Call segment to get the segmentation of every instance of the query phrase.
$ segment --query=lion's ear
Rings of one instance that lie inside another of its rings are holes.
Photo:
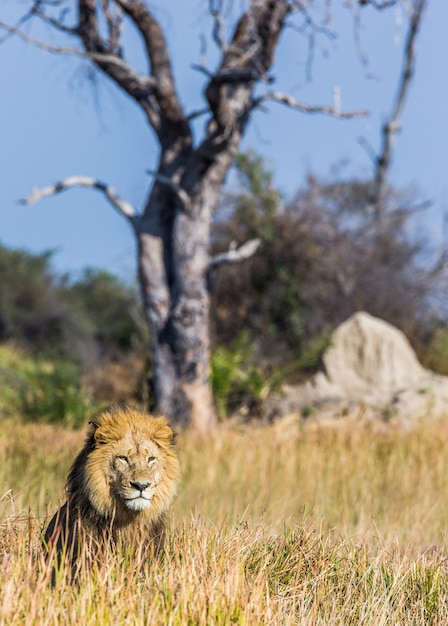
[[[93,430],[95,430],[104,423],[105,419],[107,418],[109,414],[109,410],[107,410],[94,414],[96,415],[93,415],[88,423],[91,425]]]
[[[98,428],[99,428],[100,424],[99,420],[96,420],[95,418],[91,420],[87,423],[90,425],[90,433],[91,435],[95,435]]]
[[[98,441],[97,431],[100,425],[94,417],[93,419],[88,422],[89,427],[90,427],[87,434],[86,444],[86,446],[88,442],[90,448],[96,448]]]
[[[107,411],[104,411],[104,412],[94,415],[88,423],[91,427],[90,434],[94,436],[98,428],[104,424],[105,419],[108,415]]]
[[[171,427],[166,418],[162,417],[160,418],[155,418],[155,422],[156,422],[154,430],[153,438],[156,443],[161,446],[166,447],[170,446],[173,442],[174,438],[174,433]]]
[[[88,422],[90,426],[90,432],[88,436],[93,437],[93,441],[96,443],[101,443],[100,438],[100,434],[98,430],[101,425],[101,420],[94,418],[92,420]]]

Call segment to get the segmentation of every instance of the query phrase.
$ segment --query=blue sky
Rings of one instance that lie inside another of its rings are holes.
[[[107,80],[99,76],[90,82],[87,62],[40,51],[16,39],[11,39],[0,45],[0,167],[2,182],[0,186],[1,243],[14,247],[22,247],[33,252],[55,249],[54,266],[58,271],[75,273],[87,266],[101,267],[131,280],[135,272],[135,248],[132,233],[126,221],[115,212],[98,193],[88,190],[72,190],[27,208],[17,203],[18,199],[27,195],[33,186],[42,187],[73,174],[93,176],[113,186],[120,195],[140,208],[151,180],[144,172],[155,167],[158,147],[138,108]],[[310,171],[322,177],[334,177],[334,168],[339,165],[342,176],[368,176],[372,170],[371,160],[357,140],[362,137],[378,150],[381,124],[391,105],[402,60],[403,29],[399,13],[365,10],[362,40],[374,78],[367,79],[353,42],[351,14],[334,0],[333,27],[340,37],[333,41],[324,38],[316,49],[311,81],[305,80],[306,45],[296,32],[288,30],[279,48],[273,73],[278,79],[274,88],[292,93],[298,100],[311,104],[332,104],[334,84],[340,85],[343,110],[370,109],[369,118],[347,121],[289,110],[280,104],[270,104],[268,113],[256,113],[242,146],[263,154],[275,174],[275,182],[290,197]],[[448,73],[445,66],[448,59],[448,3],[443,0],[430,0],[418,43],[417,70],[403,119],[403,129],[397,142],[390,178],[397,186],[418,186],[424,198],[432,198],[435,208],[423,218],[435,241],[440,242],[443,234],[443,215],[448,207],[448,124],[446,113],[448,98]],[[180,97],[188,112],[200,107],[204,77],[190,66],[198,62],[200,50],[199,35],[211,32],[206,0],[167,0],[151,3],[164,9],[157,9],[171,48]],[[0,0],[0,20],[13,22],[26,3],[9,0]],[[32,26],[26,32],[56,44],[58,38],[47,28]],[[130,58],[143,70],[138,42],[128,39]],[[213,44],[208,43],[206,61],[212,70],[217,59]],[[198,135],[204,121],[197,122]]]

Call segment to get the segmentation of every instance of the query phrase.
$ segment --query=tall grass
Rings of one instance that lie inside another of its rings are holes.
[[[0,422],[0,494],[5,494],[0,502],[0,624],[192,624],[346,624],[447,624],[448,615],[448,565],[445,533],[448,523],[448,462],[448,421],[422,423],[409,430],[366,424],[300,428],[295,422],[248,428],[228,424],[206,442],[191,432],[179,434],[178,447],[184,474],[171,518],[171,530],[163,559],[141,570],[122,554],[83,573],[75,587],[62,575],[55,590],[48,586],[49,570],[42,558],[39,541],[41,527],[63,497],[63,486],[68,468],[82,442],[83,434],[52,426],[23,425],[9,421]]]

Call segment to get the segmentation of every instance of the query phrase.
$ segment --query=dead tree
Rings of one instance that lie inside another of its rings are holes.
[[[140,0],[33,0],[25,19],[40,19],[75,42],[73,47],[57,47],[32,39],[22,28],[23,20],[15,26],[0,23],[8,35],[15,35],[50,51],[75,54],[87,58],[139,105],[152,129],[160,149],[157,170],[152,173],[153,183],[143,207],[139,210],[120,198],[108,184],[83,176],[73,176],[43,190],[35,190],[24,202],[29,204],[74,186],[92,187],[103,193],[114,207],[131,223],[137,243],[139,276],[143,304],[150,331],[154,390],[158,409],[180,425],[189,424],[205,433],[215,424],[215,416],[209,383],[209,309],[208,276],[219,264],[238,261],[254,251],[257,242],[249,242],[243,247],[213,259],[209,252],[211,222],[221,189],[253,112],[268,100],[275,100],[305,112],[323,112],[347,119],[357,113],[343,114],[338,107],[312,107],[298,102],[286,94],[266,89],[264,94],[255,94],[255,87],[270,84],[269,73],[279,39],[291,14],[296,13],[306,26],[313,26],[306,9],[308,3],[289,0],[251,0],[236,21],[232,35],[227,40],[222,29],[222,2],[210,0],[209,7],[214,20],[213,37],[220,50],[221,58],[215,71],[199,68],[206,76],[204,116],[208,117],[203,136],[194,141],[191,123],[196,114],[188,115],[182,106],[176,88],[167,41],[150,3]],[[146,74],[138,73],[125,58],[121,35],[124,22],[132,26],[143,42],[149,69]],[[75,23],[69,26],[66,22],[66,8],[78,7]]]

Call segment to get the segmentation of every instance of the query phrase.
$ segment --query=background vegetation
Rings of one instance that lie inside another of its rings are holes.
[[[237,159],[239,186],[236,193],[225,196],[216,224],[214,243],[217,250],[227,249],[232,242],[239,244],[257,236],[262,242],[259,252],[240,266],[225,266],[213,281],[214,341],[228,345],[244,328],[256,345],[256,358],[268,367],[296,366],[298,375],[317,365],[321,351],[327,347],[328,333],[356,311],[366,311],[387,321],[404,331],[424,360],[433,350],[440,354],[446,330],[446,308],[442,304],[446,287],[445,253],[432,247],[425,233],[425,204],[416,200],[417,192],[388,190],[384,212],[380,217],[372,204],[372,180],[320,181],[311,175],[292,200],[286,203],[272,184],[272,174],[259,156],[248,152]],[[442,367],[442,357],[431,361],[436,370]]]
[[[416,194],[389,189],[382,219],[369,203],[372,193],[372,181],[350,180],[317,181],[312,175],[288,203],[273,185],[273,176],[260,156],[248,152],[237,157],[233,192],[223,196],[214,224],[212,252],[217,253],[256,237],[262,242],[255,256],[237,265],[222,266],[209,277],[212,296],[212,383],[217,411],[221,419],[238,410],[249,417],[258,417],[263,399],[282,382],[300,381],[315,370],[329,341],[330,332],[352,313],[362,310],[381,317],[405,331],[424,365],[445,375],[448,370],[448,321],[445,314],[446,268],[444,251],[432,249],[424,233],[425,204],[415,201]],[[58,275],[51,267],[52,253],[37,255],[0,246],[0,344],[3,350],[0,354],[0,401],[5,415],[17,412],[30,419],[81,425],[83,413],[115,401],[151,403],[151,363],[147,362],[148,339],[137,290],[107,272],[88,269],[76,278]]]

